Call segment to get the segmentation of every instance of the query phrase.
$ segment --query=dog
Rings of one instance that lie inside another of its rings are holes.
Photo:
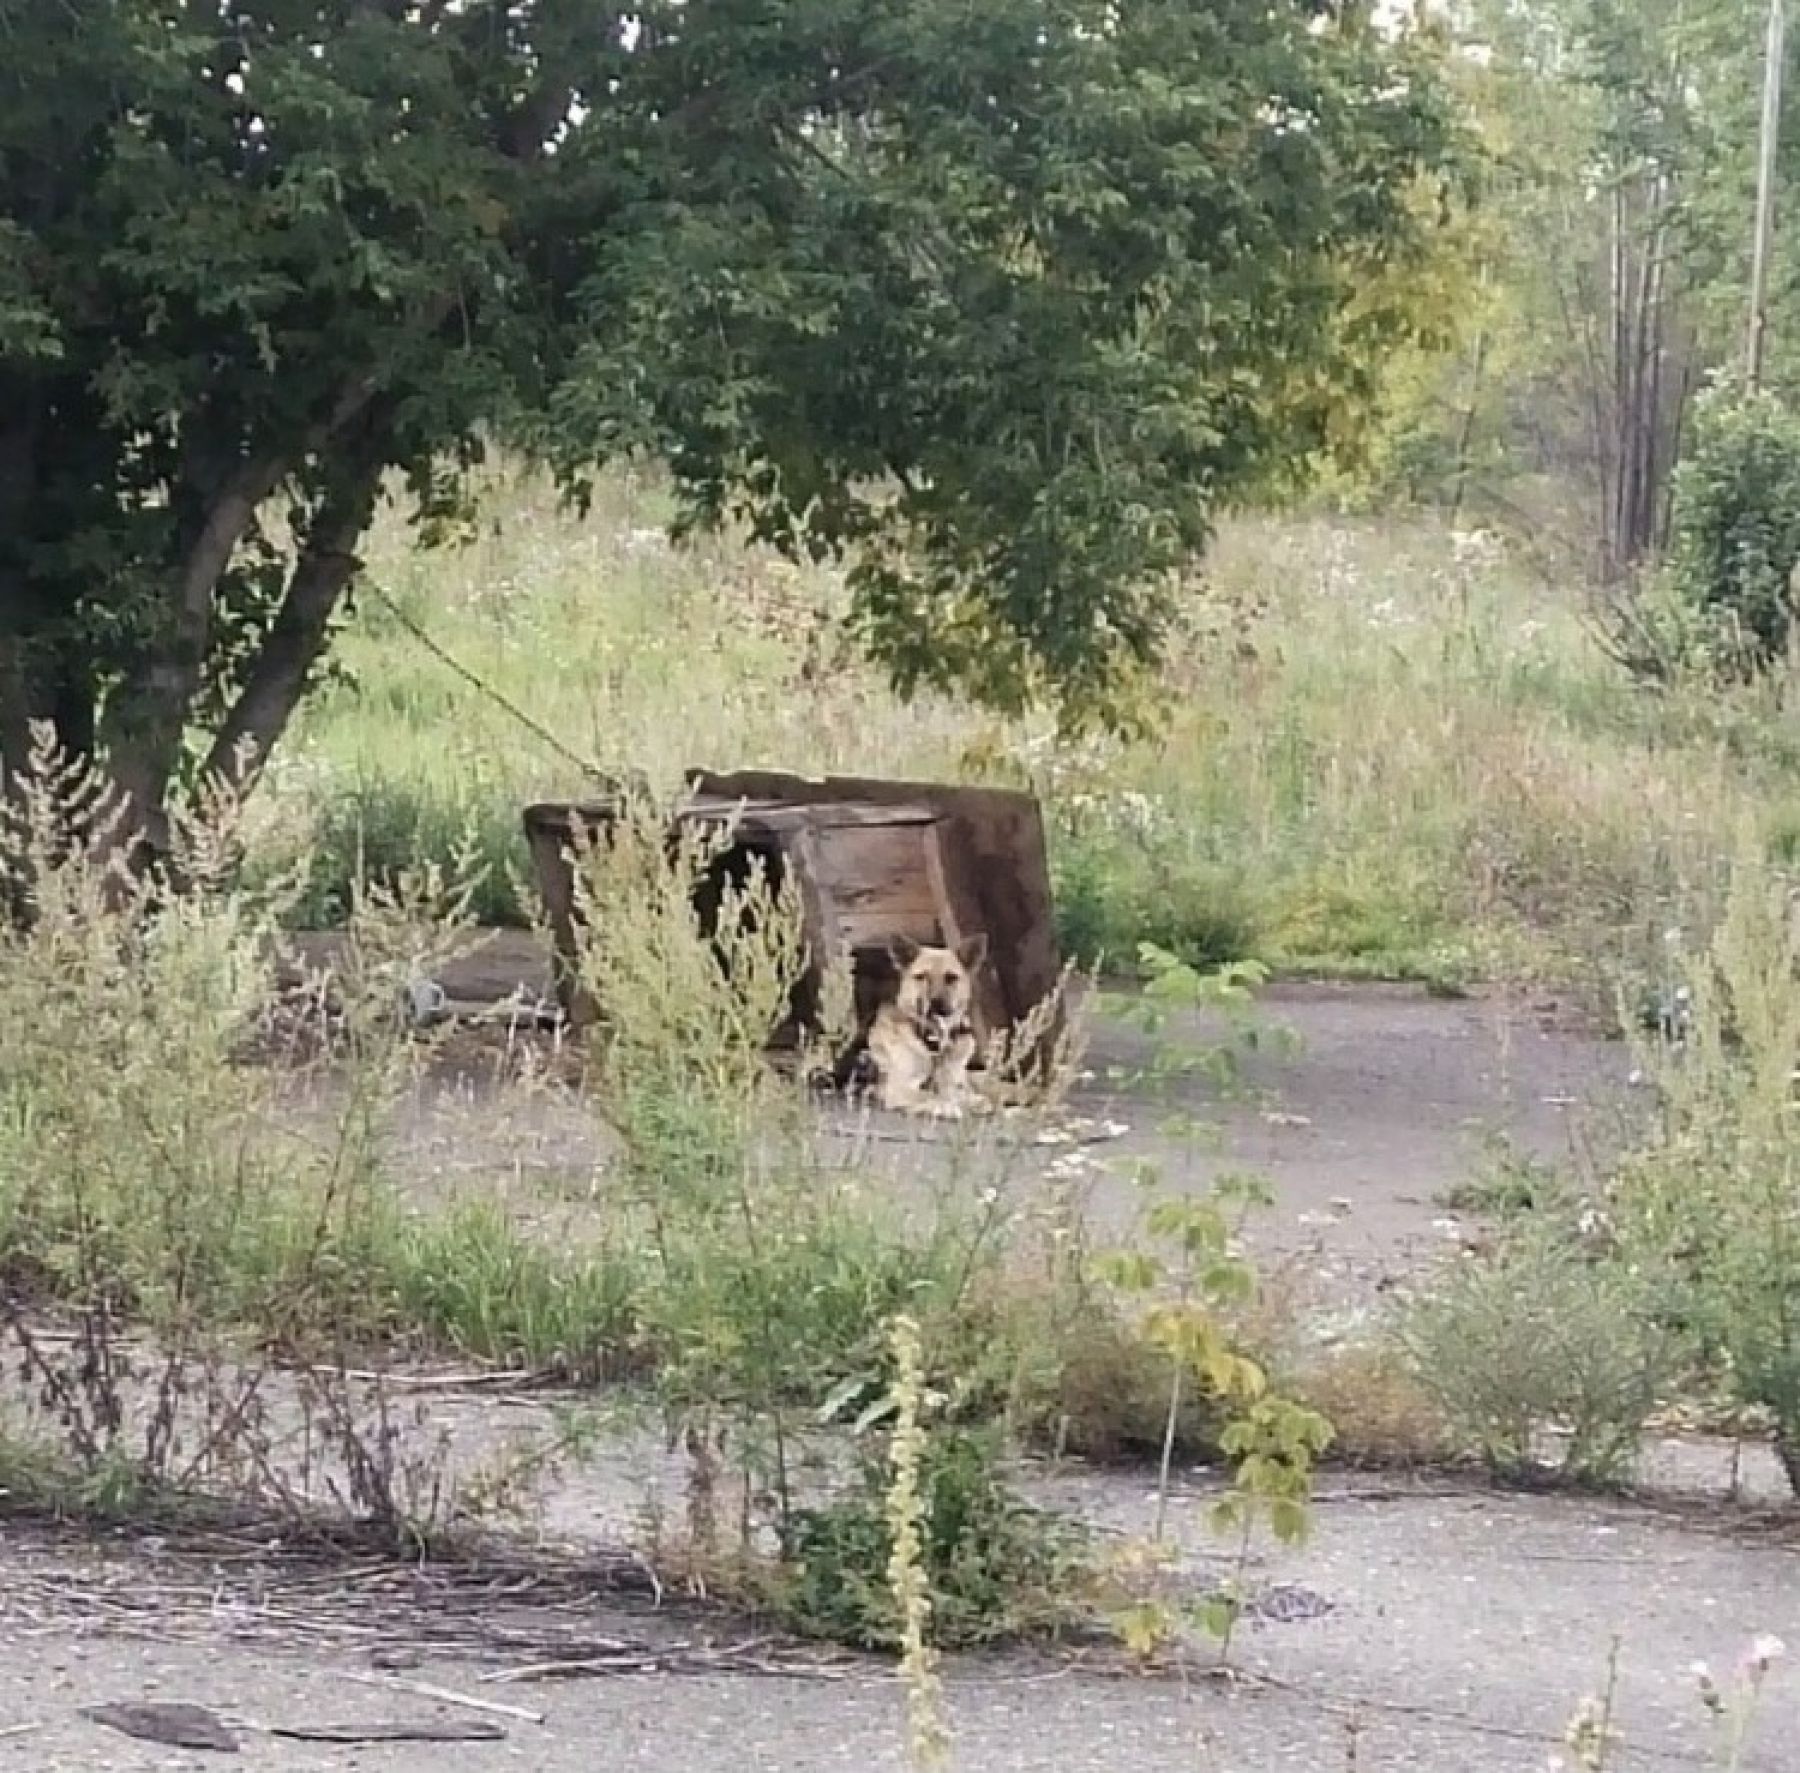
[[[923,945],[904,937],[889,942],[889,953],[899,977],[897,989],[878,1008],[867,1035],[866,1052],[875,1072],[877,1101],[885,1110],[958,1119],[971,1101],[967,1074],[978,1047],[971,1016],[974,974],[987,958],[987,938],[975,935],[951,947]]]

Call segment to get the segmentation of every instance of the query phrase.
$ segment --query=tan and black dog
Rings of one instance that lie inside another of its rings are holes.
[[[867,1036],[867,1052],[877,1077],[877,1099],[883,1109],[948,1118],[960,1117],[972,1100],[967,1075],[978,1046],[971,1018],[974,974],[987,957],[987,937],[975,935],[951,947],[921,945],[907,938],[897,938],[888,945],[899,979],[896,991],[878,1009]]]

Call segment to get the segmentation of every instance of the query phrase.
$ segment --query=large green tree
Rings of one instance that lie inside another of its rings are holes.
[[[1315,453],[1391,344],[1417,329],[1403,268],[1431,246],[1429,188],[1453,167],[1457,132],[1427,44],[1345,0],[651,0],[626,12],[585,0],[0,0],[0,751],[17,763],[28,721],[50,719],[69,748],[99,755],[149,824],[185,775],[268,752],[319,664],[382,490],[404,484],[427,541],[457,514],[465,471],[495,445],[531,451],[575,492],[606,459],[641,451],[665,461],[692,517],[738,516],[778,547],[848,560],[865,641],[904,686],[944,680],[1004,704],[1047,692],[1104,714],[1163,631],[1172,569],[1204,542],[1212,514]]]

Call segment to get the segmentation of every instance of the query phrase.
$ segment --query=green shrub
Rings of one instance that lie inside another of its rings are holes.
[[[1700,620],[1700,636],[1716,663],[1745,671],[1763,670],[1787,655],[1794,608],[1793,576],[1800,559],[1800,412],[1765,391],[1751,392],[1725,382],[1697,401],[1689,446],[1673,480],[1670,584],[1679,605]]]
[[[1051,852],[1051,868],[1059,939],[1063,952],[1083,968],[1101,964],[1109,971],[1129,972],[1142,944],[1153,941],[1195,967],[1213,967],[1256,955],[1262,942],[1251,894],[1230,869],[1165,847],[1154,849],[1124,841],[1109,831],[1077,831],[1060,836]]]
[[[1551,1436],[1562,1436],[1562,1449],[1548,1469],[1572,1481],[1609,1485],[1627,1478],[1645,1424],[1676,1367],[1678,1339],[1652,1315],[1647,1287],[1621,1263],[1588,1257],[1563,1224],[1532,1223],[1488,1256],[1465,1260],[1406,1308],[1399,1331],[1420,1384],[1447,1422],[1452,1442],[1501,1475],[1517,1479],[1542,1470]]]
[[[920,1563],[928,1585],[932,1640],[942,1648],[969,1646],[1036,1629],[1069,1615],[1070,1590],[1081,1568],[1081,1537],[1075,1525],[1023,1502],[1003,1479],[1000,1440],[992,1431],[942,1427],[925,1438],[920,1464]],[[888,1498],[893,1478],[885,1458],[870,1455],[848,1494],[820,1507],[797,1510],[789,1521],[782,1550],[791,1572],[779,1591],[779,1606],[790,1629],[868,1648],[894,1649],[901,1639],[901,1621],[889,1574],[894,1545]]]

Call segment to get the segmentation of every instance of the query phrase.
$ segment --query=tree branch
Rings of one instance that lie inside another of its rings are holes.
[[[577,95],[577,83],[552,68],[510,116],[501,133],[501,149],[512,159],[529,162],[540,157],[557,124],[567,117]],[[590,0],[576,0],[555,9],[561,16],[559,20],[549,5],[540,6],[536,21],[539,31],[538,50],[544,62],[555,63],[545,36],[554,38],[557,26],[590,24],[593,15]]]
[[[346,382],[326,414],[309,429],[296,452],[270,452],[244,463],[216,495],[182,570],[179,599],[183,619],[200,625],[199,638],[203,654],[206,622],[216,584],[263,502],[273,493],[295,463],[324,449],[364,412],[380,385],[380,372],[371,370]],[[439,297],[427,308],[426,331],[440,323],[453,305],[448,297]]]
[[[371,449],[343,483],[324,498],[291,575],[279,610],[258,651],[251,673],[219,728],[204,766],[204,775],[241,794],[253,786],[304,693],[327,640],[333,613],[361,564],[354,550],[372,516],[383,470],[381,451]]]
[[[539,87],[512,116],[505,131],[503,144],[505,152],[513,159],[530,161],[539,158],[556,124],[568,116],[576,95],[576,87],[567,81],[551,80]]]
[[[268,451],[243,462],[213,494],[199,530],[182,563],[173,592],[175,640],[150,652],[134,682],[121,686],[110,699],[105,748],[111,778],[132,806],[123,828],[143,830],[154,848],[160,844],[163,802],[205,663],[218,584],[261,505],[301,463],[338,445],[346,431],[363,418],[382,385],[385,369],[371,367],[346,380],[329,406],[289,451]],[[444,292],[425,305],[416,323],[425,332],[441,324],[455,307],[455,292]]]

